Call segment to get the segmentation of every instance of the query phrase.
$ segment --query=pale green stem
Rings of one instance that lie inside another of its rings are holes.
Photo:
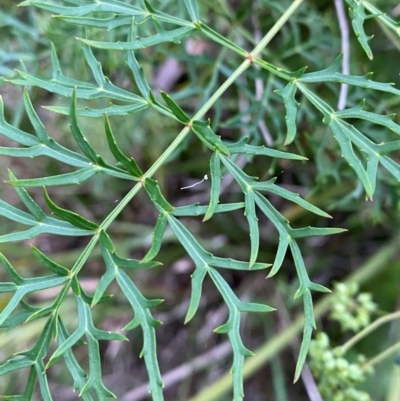
[[[251,53],[255,57],[257,57],[267,45],[279,31],[292,15],[298,8],[304,0],[295,0],[287,9],[265,36],[263,38]]]
[[[396,312],[386,315],[376,320],[361,331],[349,340],[341,347],[345,354],[351,347],[370,333],[382,325],[393,320],[399,319],[400,317],[400,311],[396,311]]]
[[[379,363],[396,352],[400,350],[400,341],[388,348],[367,362],[368,363],[363,364],[363,368],[366,369],[375,365]]]

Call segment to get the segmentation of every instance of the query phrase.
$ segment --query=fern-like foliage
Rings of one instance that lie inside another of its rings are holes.
[[[11,281],[0,283],[0,292],[12,294],[0,317],[1,326],[10,331],[24,323],[38,319],[46,319],[43,331],[32,348],[12,356],[0,366],[0,375],[26,368],[31,369],[24,391],[12,399],[32,400],[36,384],[44,401],[53,400],[47,380],[47,369],[63,359],[69,371],[74,388],[85,401],[104,400],[115,396],[102,382],[99,340],[126,340],[125,335],[99,330],[93,322],[92,309],[99,303],[108,301],[107,291],[116,291],[110,286],[113,281],[131,306],[135,318],[123,328],[127,331],[140,327],[143,334],[142,356],[149,376],[149,390],[154,401],[163,400],[162,374],[158,366],[156,330],[161,323],[151,313],[163,300],[146,298],[135,283],[135,270],[140,269],[155,269],[162,263],[154,261],[162,247],[165,232],[168,225],[194,264],[190,302],[185,321],[189,322],[198,311],[205,277],[209,277],[228,307],[229,313],[227,322],[214,330],[219,333],[226,333],[232,346],[233,400],[243,400],[243,366],[245,357],[252,355],[243,343],[240,331],[242,312],[272,312],[274,307],[240,300],[220,271],[229,270],[255,271],[269,268],[268,277],[274,276],[282,268],[288,249],[294,261],[299,284],[295,297],[302,298],[305,315],[304,333],[295,375],[297,381],[305,361],[314,326],[312,291],[325,292],[330,291],[310,279],[301,249],[301,238],[339,234],[344,229],[328,227],[293,227],[271,200],[271,195],[294,203],[309,212],[330,219],[328,214],[293,192],[278,185],[275,178],[260,180],[247,174],[236,162],[238,154],[250,158],[267,157],[273,160],[290,159],[299,167],[308,160],[305,156],[287,152],[283,149],[298,139],[297,116],[304,102],[308,101],[320,115],[339,145],[341,156],[354,171],[364,188],[368,200],[373,198],[381,166],[398,181],[400,177],[400,167],[390,154],[400,148],[400,139],[378,144],[353,125],[353,120],[365,120],[398,134],[400,127],[392,117],[364,110],[364,99],[357,106],[338,111],[313,89],[326,83],[343,84],[364,88],[367,97],[372,90],[399,95],[400,91],[390,84],[373,81],[371,75],[353,76],[340,73],[341,55],[327,69],[306,73],[303,65],[295,72],[270,63],[262,52],[268,41],[264,38],[251,53],[214,30],[202,20],[196,0],[185,0],[186,14],[177,16],[156,10],[149,1],[125,2],[115,0],[77,1],[28,0],[21,4],[53,14],[55,19],[87,29],[77,40],[81,43],[84,58],[94,79],[89,82],[64,75],[57,55],[62,49],[50,48],[51,70],[46,77],[30,71],[23,64],[17,69],[18,77],[8,77],[7,82],[53,93],[69,100],[62,106],[47,106],[48,110],[64,115],[79,151],[67,148],[50,136],[30,100],[29,89],[24,89],[23,104],[34,131],[29,132],[7,122],[1,102],[0,115],[0,134],[16,143],[17,147],[0,147],[0,154],[17,158],[47,157],[71,167],[73,171],[53,175],[19,179],[10,171],[8,181],[28,211],[24,211],[6,201],[0,200],[0,215],[29,228],[1,235],[0,242],[23,241],[45,233],[61,236],[87,236],[91,240],[71,268],[59,265],[37,248],[32,247],[32,255],[52,274],[24,279],[2,254],[0,259]],[[142,50],[172,43],[178,45],[185,37],[200,36],[236,53],[244,61],[237,69],[228,71],[225,84],[206,100],[192,117],[172,94],[154,93],[138,60]],[[236,141],[223,140],[217,134],[218,124],[204,118],[206,113],[229,86],[254,64],[260,74],[270,73],[281,86],[275,93],[286,109],[286,132],[284,145],[266,146],[244,134]],[[175,207],[165,197],[161,186],[152,177],[188,137],[196,138],[208,151],[211,182],[209,202],[205,205],[193,204]],[[114,133],[109,116],[127,116],[149,108],[181,125],[182,130],[155,163],[146,171],[118,145],[118,134]],[[98,174],[127,181],[133,187],[102,222],[93,222],[73,211],[62,208],[49,196],[46,187],[80,184]],[[215,214],[228,212],[242,210],[248,224],[250,255],[245,261],[215,255],[207,250],[185,225],[181,217],[204,216],[203,221],[211,220]],[[107,229],[140,190],[146,192],[158,216],[150,246],[142,260],[123,258],[117,255],[114,240]],[[133,90],[120,87],[104,75],[102,66],[95,56],[105,50],[118,50],[134,79]],[[394,29],[397,25],[365,1],[348,1],[354,30],[368,57],[373,57],[363,27],[366,9]],[[100,247],[105,270],[93,295],[85,294],[78,276],[97,243]],[[80,124],[80,117],[101,118],[104,122],[104,136],[116,164],[106,163],[104,155],[98,155]],[[260,231],[257,213],[263,214],[280,234],[274,261],[259,261]],[[238,203],[220,203],[223,175],[231,175],[244,197]],[[71,334],[59,311],[70,291],[75,302],[78,318],[77,328]],[[47,306],[29,304],[26,297],[31,293],[56,287],[61,288],[53,301]],[[85,341],[88,352],[88,370],[83,370],[74,355],[74,345]],[[48,216],[27,191],[28,187],[43,187],[43,197],[53,216]],[[289,8],[282,17],[287,19],[295,9]],[[96,107],[109,101],[106,107]]]

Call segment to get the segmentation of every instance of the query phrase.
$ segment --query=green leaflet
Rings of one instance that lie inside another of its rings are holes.
[[[291,153],[284,152],[262,146],[256,146],[247,144],[248,138],[249,137],[245,137],[239,141],[235,143],[227,143],[226,146],[231,154],[240,154],[253,155],[268,156],[274,158],[279,158],[295,160],[308,160],[306,157]]]
[[[210,206],[202,206],[197,203],[191,205],[175,207],[171,214],[175,216],[199,216],[205,214]],[[220,213],[227,212],[240,209],[244,207],[244,202],[237,202],[239,203],[220,204],[215,207],[214,213]]]
[[[351,85],[385,92],[400,95],[400,90],[393,87],[394,83],[383,83],[370,80],[372,73],[367,74],[363,76],[357,76],[347,75],[340,72],[339,71],[341,67],[343,55],[339,55],[331,66],[323,70],[311,73],[307,73],[301,76],[298,80],[298,82],[305,83],[332,82],[345,83]]]
[[[144,187],[150,198],[160,212],[165,212],[163,211],[172,212],[174,209],[174,207],[168,203],[168,201],[164,198],[158,185],[157,181],[153,180],[149,178],[146,178],[144,182]]]
[[[125,105],[121,106],[112,104],[109,107],[105,108],[94,109],[86,107],[84,108],[76,108],[76,116],[95,117],[101,117],[107,114],[110,116],[114,115],[121,116],[125,116],[139,112],[146,109],[148,105],[143,103],[139,103],[130,105]],[[44,106],[45,109],[56,112],[56,113],[68,115],[70,111],[70,107],[50,106]]]
[[[243,49],[217,32],[211,28],[209,27],[201,21],[197,21],[196,25],[205,35],[214,41],[218,43],[244,57],[247,57],[248,53]]]
[[[286,110],[286,117],[285,117],[287,128],[287,133],[284,145],[288,145],[294,140],[296,133],[296,122],[297,110],[300,104],[296,101],[295,97],[297,86],[295,81],[291,81],[281,90],[275,90],[275,94],[276,93],[283,98]]]
[[[372,51],[368,43],[372,39],[374,35],[370,36],[367,36],[364,30],[364,22],[367,17],[364,10],[364,6],[362,2],[351,0],[346,0],[347,4],[350,6],[349,10],[349,14],[351,18],[352,26],[355,34],[360,44],[364,50],[370,60],[372,60],[373,56]]]
[[[257,258],[259,249],[259,236],[258,219],[256,215],[255,204],[255,196],[254,192],[250,187],[245,193],[245,215],[247,219],[249,226],[249,233],[251,246],[249,266],[251,268],[254,264]]]
[[[363,110],[363,108],[365,105],[365,98],[355,107],[335,112],[336,117],[343,119],[354,119],[354,118],[372,122],[372,123],[380,125],[388,128],[395,133],[400,135],[400,126],[393,121],[395,114],[385,115],[385,116]]]
[[[210,202],[204,217],[203,221],[209,220],[215,212],[219,201],[219,197],[222,177],[220,165],[220,153],[216,150],[211,157],[210,162],[210,166],[211,182],[212,182],[210,194]]]
[[[54,203],[50,198],[45,187],[44,186],[43,191],[44,197],[48,206],[49,206],[53,214],[59,217],[64,221],[68,222],[77,227],[86,230],[96,230],[100,227],[98,225],[71,211],[61,208]]]
[[[189,123],[190,119],[187,115],[173,99],[166,93],[162,91],[161,90],[161,94],[164,100],[165,101],[175,117],[181,122],[185,124]]]
[[[140,178],[144,175],[133,158],[129,158],[122,153],[116,142],[116,140],[111,128],[110,122],[107,113],[105,116],[105,130],[108,143],[110,149],[113,155],[120,165],[122,167],[128,171],[133,177]]]
[[[99,157],[93,149],[87,140],[84,136],[78,125],[76,115],[76,93],[77,89],[75,87],[72,93],[70,109],[70,123],[71,131],[77,144],[82,151],[94,164],[98,164],[98,159]]]
[[[196,121],[196,120],[192,122],[192,129],[199,139],[203,142],[205,146],[214,151],[218,150],[225,155],[228,156],[230,155],[229,149],[226,146],[221,140],[221,138],[214,133],[210,126],[210,121],[205,122],[201,121]]]
[[[89,46],[97,48],[113,50],[122,50],[124,51],[141,49],[165,42],[171,42],[178,43],[184,38],[190,34],[195,32],[197,29],[193,27],[182,27],[169,31],[165,31],[146,38],[138,38],[133,42],[105,42],[90,40],[82,38],[77,39],[81,41]]]
[[[167,215],[164,213],[160,213],[158,217],[156,225],[153,232],[152,244],[149,250],[143,258],[141,262],[147,262],[153,259],[158,254],[162,244],[162,239],[166,229],[167,223]]]
[[[59,276],[69,276],[70,272],[68,269],[55,262],[49,258],[37,248],[33,245],[31,248],[33,255],[37,258],[39,262],[49,270],[55,274]]]

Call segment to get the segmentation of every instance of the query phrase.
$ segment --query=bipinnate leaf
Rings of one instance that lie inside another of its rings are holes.
[[[189,123],[190,122],[190,118],[189,117],[180,107],[166,92],[162,91],[161,90],[161,95],[166,103],[173,114],[178,120],[179,121],[185,124]]]
[[[210,122],[208,120],[207,122],[195,120],[192,123],[191,127],[193,131],[197,136],[201,140],[205,146],[214,151],[219,151],[228,157],[230,154],[229,150],[226,146],[222,141],[221,138],[214,133],[210,126]]]
[[[134,319],[125,326],[123,330],[131,330],[140,326],[143,332],[143,346],[141,354],[144,358],[146,366],[148,371],[150,383],[150,390],[155,399],[162,399],[162,383],[161,376],[158,365],[156,347],[155,328],[161,324],[161,322],[153,318],[149,309],[158,305],[163,301],[160,299],[149,300],[144,297],[126,273],[121,269],[128,267],[133,263],[144,267],[158,265],[158,262],[153,262],[141,263],[138,261],[129,260],[120,258],[110,251],[109,246],[101,244],[101,251],[106,267],[106,273],[103,275],[93,298],[92,305],[95,305],[111,282],[115,279],[134,311],[135,315]]]
[[[45,187],[43,187],[43,192],[45,200],[50,209],[51,209],[52,213],[59,217],[63,220],[75,226],[84,230],[96,231],[99,227],[98,225],[81,216],[76,213],[62,208],[56,205],[50,198]]]
[[[297,90],[297,86],[294,81],[290,81],[285,87],[284,89],[279,90],[275,90],[275,94],[276,93],[283,98],[286,110],[286,114],[285,118],[287,127],[287,132],[285,141],[284,145],[290,144],[294,139],[297,131],[296,126],[296,122],[297,110],[300,104],[296,101],[295,96]]]
[[[323,122],[328,125],[334,137],[340,145],[342,156],[356,173],[364,188],[368,199],[372,199],[375,190],[379,162],[384,167],[398,180],[400,180],[400,165],[385,155],[384,154],[400,149],[400,141],[395,141],[378,144],[375,143],[352,125],[343,120],[343,118],[358,118],[367,120],[373,123],[387,127],[397,133],[399,132],[399,127],[391,119],[392,116],[384,116],[373,113],[366,112],[362,110],[363,102],[352,109],[336,112],[320,98],[302,84],[298,84],[300,89],[312,104],[324,115]],[[360,151],[360,156],[355,152],[353,146],[356,146]]]

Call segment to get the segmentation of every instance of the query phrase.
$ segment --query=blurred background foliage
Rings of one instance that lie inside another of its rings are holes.
[[[302,99],[298,117],[298,136],[292,145],[283,147],[286,130],[284,105],[275,91],[285,84],[268,73],[255,67],[246,71],[207,114],[219,135],[230,141],[247,135],[256,143],[304,155],[310,160],[303,163],[262,158],[240,158],[237,162],[249,174],[265,179],[276,176],[280,185],[298,193],[333,216],[332,226],[347,228],[348,232],[337,236],[306,239],[302,246],[311,279],[331,288],[333,284],[364,268],[379,251],[398,240],[400,185],[387,173],[381,172],[373,202],[367,201],[353,170],[341,160],[338,147],[308,102]],[[183,319],[187,309],[192,262],[169,230],[158,258],[164,265],[155,271],[138,271],[135,282],[148,298],[161,296],[166,299],[154,315],[165,323],[157,332],[158,349],[161,371],[168,376],[165,393],[167,400],[188,400],[230,369],[229,346],[212,330],[224,322],[227,312],[213,286],[206,281],[200,310],[191,324],[184,326]],[[101,38],[105,32],[92,27],[87,31],[33,7],[16,7],[14,1],[2,1],[0,12],[0,93],[4,99],[6,120],[29,131],[29,121],[23,109],[17,70],[22,60],[29,72],[48,77],[50,68],[49,42],[54,42],[64,75],[86,81],[92,81],[77,36]],[[197,35],[178,44],[170,43],[135,53],[152,88],[168,91],[192,116],[241,61],[237,55]],[[264,59],[292,71],[307,65],[309,73],[329,66],[341,52],[341,34],[334,5],[330,0],[309,0],[302,5],[261,55]],[[275,279],[264,281],[265,273],[232,271],[224,275],[242,299],[264,300],[278,309],[273,315],[247,315],[242,333],[245,345],[253,351],[291,327],[302,306],[292,297],[298,284],[293,263],[288,255],[283,268]],[[215,30],[246,49],[252,49],[288,6],[291,1],[261,0],[246,1],[204,0],[200,2],[200,14]],[[199,181],[208,173],[208,154],[200,142],[190,136],[155,175],[166,197],[175,206],[196,202],[207,203],[209,196],[209,182],[184,190],[179,189]],[[143,171],[149,168],[178,133],[179,126],[149,109],[136,114],[110,118],[120,147],[135,157]],[[246,398],[250,400],[309,400],[307,379],[293,386],[292,381],[298,345],[288,339],[283,348],[250,374],[245,384]],[[140,332],[129,333],[130,343],[103,343],[102,353],[105,384],[124,401],[147,400],[147,374],[139,355],[141,347]],[[50,193],[60,206],[76,211],[93,221],[100,222],[130,188],[130,183],[99,175],[78,188],[66,187],[50,188]],[[186,218],[182,221],[212,253],[244,260],[249,253],[247,222],[241,210],[230,214],[217,214],[210,222],[202,223],[199,218]],[[370,43],[375,59],[369,62],[351,30],[350,35],[350,71],[354,76],[373,71],[375,80],[400,84],[398,64],[400,39],[388,34],[377,21],[366,21],[366,32],[375,36]],[[141,192],[109,228],[120,255],[141,258],[149,247],[157,213]],[[1,249],[25,277],[34,277],[40,268],[30,257],[30,244],[34,243],[62,265],[70,266],[87,242],[80,238],[61,239],[44,234],[28,243],[0,245]],[[399,308],[400,267],[396,250],[390,256],[377,265],[373,278],[362,283],[362,290],[370,292],[381,313]],[[71,148],[77,147],[70,136],[67,116],[47,110],[45,106],[65,106],[67,100],[37,88],[31,88],[30,96],[49,133],[58,141]],[[393,357],[378,365],[364,387],[375,401],[395,401],[399,399],[400,373]],[[49,159],[3,159],[0,179],[7,179],[7,166],[17,176],[27,178],[65,172],[64,167]],[[348,92],[347,107],[353,107],[366,97],[366,109],[383,114],[396,113],[400,97],[353,87]],[[106,74],[117,86],[137,92],[132,76],[119,52],[94,51]],[[116,296],[113,301],[95,308],[94,315],[103,329],[119,330],[131,318],[127,301]],[[370,358],[400,339],[398,323],[385,326],[357,345],[357,350]],[[0,336],[0,355],[2,361],[13,347],[31,343],[41,328],[41,322],[36,320],[8,336]],[[271,198],[275,206],[296,226],[324,226],[325,220],[277,198]],[[80,117],[79,122],[94,148],[103,155],[109,152],[103,132],[103,120]],[[279,237],[266,219],[260,223],[260,260],[273,261]],[[76,400],[61,366],[50,368],[51,389],[60,401]],[[87,291],[93,291],[103,270],[98,248],[92,255],[81,275]],[[184,0],[152,0],[157,9],[178,16],[185,14]],[[357,127],[378,143],[395,134],[362,120]],[[341,344],[349,334],[342,334],[337,325],[319,316],[318,327],[328,333],[333,344]],[[315,88],[324,100],[336,109],[340,87],[335,84],[325,84]],[[222,202],[241,202],[241,193],[226,175]],[[24,377],[0,377],[0,394],[15,393]],[[397,1],[381,0],[376,4],[395,19],[400,13]],[[2,199],[17,204],[15,191],[2,185]],[[128,28],[123,26],[109,32],[115,40],[125,40]],[[76,317],[74,308],[65,304],[64,313],[73,327]],[[140,33],[156,32],[152,20],[140,24]],[[41,206],[46,207],[40,191],[33,189],[29,191]],[[1,222],[0,234],[14,230],[11,222]],[[94,107],[105,107],[104,99],[92,100]],[[6,303],[8,295],[0,295],[0,307]],[[223,401],[231,398],[226,394],[213,399]],[[206,357],[206,363],[199,361],[199,355]],[[189,361],[200,362],[193,369]],[[8,281],[1,270],[0,279]],[[0,137],[0,147],[7,141]]]

